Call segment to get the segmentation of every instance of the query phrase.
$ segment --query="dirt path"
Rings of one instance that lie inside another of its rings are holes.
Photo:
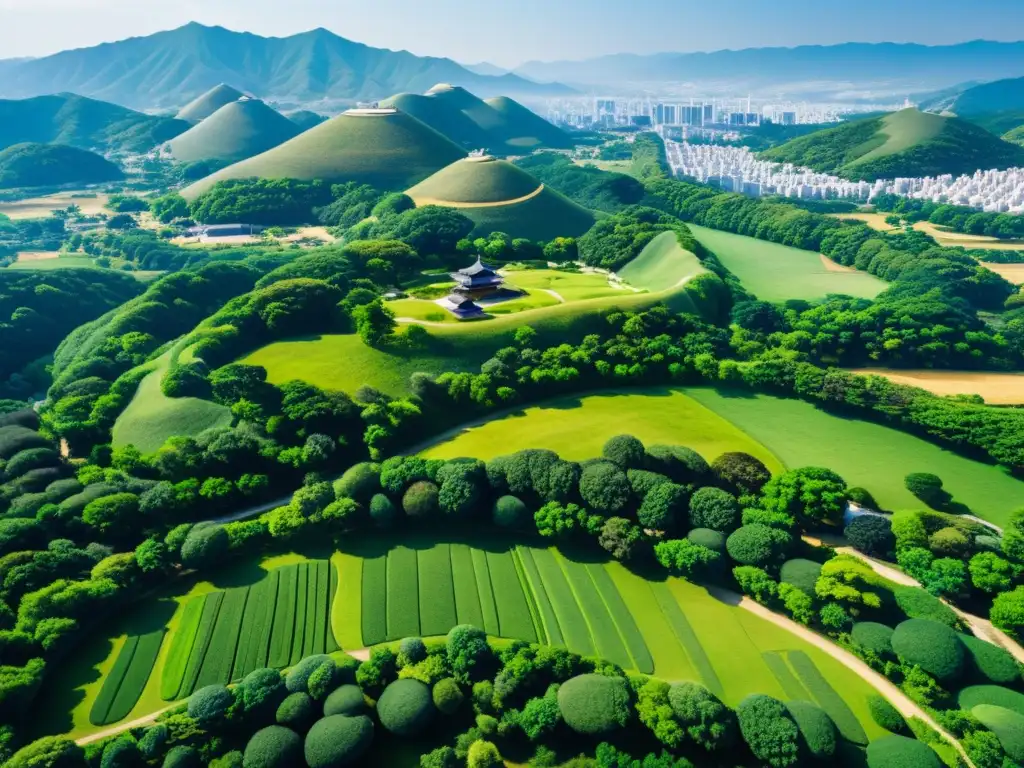
[[[429,326],[449,326],[453,324],[449,323],[424,320],[415,318],[403,317],[398,317],[394,320],[399,323],[414,324]]]
[[[820,254],[821,261],[826,271],[840,273],[855,273],[860,271],[854,268],[842,265],[834,261],[822,254]]]
[[[422,197],[418,197],[414,200],[418,208],[427,205],[439,205],[458,209],[487,208],[506,206],[525,202],[539,195],[544,189],[546,185],[542,184],[539,187],[528,194],[518,198],[503,201],[489,202],[468,202],[448,201],[431,198]]]
[[[177,706],[177,702],[140,718],[128,722],[124,722],[103,730],[80,738],[75,740],[78,745],[83,746],[109,737],[130,729],[140,727],[152,723],[163,713]]]
[[[707,591],[715,598],[748,611],[792,633],[821,650],[854,672],[884,696],[906,717],[916,717],[924,721],[953,745],[969,766],[974,766],[959,743],[950,733],[940,727],[927,712],[914,702],[893,683],[855,656],[821,635],[790,619],[766,608],[750,598],[722,588],[708,586]]]
[[[539,289],[542,291],[550,295],[556,299],[560,303],[566,303],[566,299],[557,292],[553,290],[549,289]]]

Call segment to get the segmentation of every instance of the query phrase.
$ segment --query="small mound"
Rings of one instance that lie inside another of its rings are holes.
[[[462,112],[474,123],[492,138],[503,142],[509,137],[505,132],[505,119],[489,105],[470,92],[463,88],[443,83],[434,86],[427,92],[427,96]]]
[[[971,714],[996,735],[1001,745],[1009,757],[1019,764],[1024,760],[1024,716],[1012,710],[997,706],[982,704],[971,708]]]
[[[401,736],[413,736],[423,731],[433,718],[436,710],[432,700],[430,688],[420,681],[409,678],[397,680],[387,686],[377,703],[377,712],[382,726],[389,731]]]
[[[1002,707],[1024,715],[1024,695],[1016,691],[996,685],[976,685],[963,688],[957,695],[957,702],[961,709],[972,710],[975,706],[984,704]]]
[[[301,737],[291,729],[278,725],[272,725],[256,732],[246,745],[243,761],[246,768],[278,768],[278,766],[295,765],[302,759],[303,745]]]
[[[506,203],[535,194],[542,186],[534,177],[511,163],[488,156],[465,158],[441,170],[406,192],[419,206],[430,204],[447,205]]]
[[[641,251],[639,255],[624,266],[618,273],[620,277],[634,287],[656,292],[674,287],[683,281],[696,275],[707,271],[693,253],[682,248],[675,232],[667,231],[658,235]]]
[[[330,183],[351,181],[390,191],[406,189],[465,156],[465,151],[453,142],[412,116],[393,109],[359,109],[346,112],[268,151],[225,168],[183,190],[182,195],[191,201],[210,189],[219,181],[230,179],[265,178],[321,179]]]
[[[197,122],[205,119],[213,114],[222,107],[242,98],[245,94],[232,87],[222,83],[201,95],[180,110],[176,117],[182,120]]]
[[[307,734],[304,745],[304,757],[309,768],[335,768],[353,763],[363,756],[372,744],[374,733],[373,723],[367,716],[349,717],[342,715],[334,715],[320,719]]]
[[[954,631],[941,623],[925,619],[910,619],[899,624],[891,637],[891,643],[893,650],[902,662],[916,665],[942,682],[949,682],[955,680],[962,674],[965,656],[965,648]]]
[[[934,750],[922,742],[906,737],[895,735],[889,735],[871,742],[867,749],[867,764],[869,768],[942,768],[943,764]]]
[[[534,146],[541,146],[554,149],[571,149],[574,143],[568,134],[539,115],[512,99],[504,96],[485,99],[484,102],[503,118],[505,124],[504,131],[507,137],[507,143],[512,147],[529,147],[532,139]]]
[[[22,143],[13,145],[0,152],[0,188],[10,188],[83,184],[92,184],[121,179],[124,175],[116,165],[95,153],[65,145],[53,144]]]
[[[260,100],[243,98],[222,107],[209,117],[183,134],[170,141],[167,146],[172,157],[180,162],[190,163],[204,161],[237,162],[269,150],[297,136],[301,131],[295,124]]]
[[[968,664],[972,673],[987,682],[999,685],[1013,685],[1021,681],[1020,668],[1015,658],[1006,650],[971,635],[960,634],[959,636],[967,651]]]

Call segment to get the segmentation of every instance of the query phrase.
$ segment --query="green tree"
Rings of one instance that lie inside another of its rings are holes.
[[[353,319],[355,323],[357,332],[367,345],[373,347],[383,346],[393,336],[396,325],[394,313],[379,299],[358,307],[353,312]]]
[[[766,510],[790,514],[806,525],[817,525],[823,523],[837,524],[841,521],[847,501],[845,481],[831,470],[818,467],[805,467],[789,471],[770,480],[763,488],[762,504]]]

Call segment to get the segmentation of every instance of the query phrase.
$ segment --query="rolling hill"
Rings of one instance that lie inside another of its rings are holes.
[[[328,117],[309,110],[299,110],[292,112],[285,113],[285,117],[297,126],[300,131],[306,131],[328,120]]]
[[[244,97],[244,93],[224,83],[220,83],[198,97],[181,109],[177,115],[178,119],[194,122],[202,121],[214,114],[219,109]]]
[[[402,93],[391,97],[379,104],[385,107],[394,107],[415,117],[461,146],[469,150],[485,148],[494,141],[494,137],[484,130],[465,113],[447,101],[420,94]]]
[[[225,105],[197,125],[168,143],[169,154],[176,160],[187,163],[202,161],[237,162],[265,152],[297,136],[301,131],[294,123],[259,100],[244,98]]]
[[[924,105],[930,109],[943,109],[960,116],[973,116],[991,113],[1024,111],[1024,77],[1002,79],[973,86],[955,94]]]
[[[20,143],[54,143],[103,152],[146,152],[189,129],[189,124],[180,120],[143,114],[120,106],[71,94],[59,94],[20,100],[0,100],[0,149]]]
[[[353,181],[369,184],[380,189],[401,191],[467,155],[464,150],[414,117],[393,109],[363,109],[349,111],[304,133],[269,151],[230,166],[186,188],[182,193],[187,199],[194,199],[221,180],[258,177],[272,178],[321,179],[331,182]]]
[[[509,74],[498,77],[477,75],[448,58],[420,57],[408,52],[375,48],[342,38],[326,30],[318,29],[288,37],[266,37],[193,23],[177,29],[28,60],[0,61],[0,97],[23,98],[65,90],[141,109],[166,109],[179,107],[223,82],[266,99],[299,105],[326,100],[339,102],[374,101],[402,91],[421,92],[438,81],[458,83],[484,95],[508,94],[537,97],[568,95],[574,90],[558,84],[540,84]]]
[[[486,98],[485,103],[503,117],[503,132],[507,137],[507,144],[512,147],[529,150],[541,147],[555,149],[570,149],[574,144],[567,133],[514,100],[504,96]]]
[[[117,166],[95,153],[64,145],[50,144],[24,143],[11,146],[0,152],[0,188],[11,188],[66,185],[73,184],[93,184],[120,179],[124,175]]]
[[[593,225],[595,218],[591,212],[541,183],[525,171],[506,161],[487,156],[475,156],[453,163],[405,192],[420,206],[439,205],[456,209],[476,224],[475,234],[480,236],[499,231],[514,237],[545,241],[561,236],[572,237],[581,235]]]
[[[905,109],[884,116],[853,121],[792,140],[762,153],[762,158],[779,162],[787,162],[852,179],[871,179],[971,173],[979,169],[1004,168],[1024,163],[1024,149],[1002,140],[974,124],[957,118],[945,117],[912,109]]]

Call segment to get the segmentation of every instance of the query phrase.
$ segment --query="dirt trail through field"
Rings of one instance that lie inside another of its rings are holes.
[[[553,290],[549,289],[539,289],[555,298],[559,303],[566,303],[566,300],[557,292]]]
[[[485,208],[507,206],[525,202],[539,195],[544,190],[545,185],[541,184],[538,188],[528,194],[518,198],[503,201],[491,202],[467,202],[447,201],[438,199],[422,197],[417,197],[415,201],[418,208],[427,205],[439,205],[447,207],[460,208]]]
[[[60,254],[58,251],[19,251],[17,261],[24,262],[50,260],[59,258]]]
[[[76,743],[81,746],[113,736],[130,729],[147,725],[152,723],[163,713],[177,706],[177,702],[138,719],[118,724],[98,732],[76,739]]]
[[[832,260],[823,254],[819,254],[823,265],[828,272],[843,273],[856,273],[860,270],[855,269],[855,268],[842,265]]]

